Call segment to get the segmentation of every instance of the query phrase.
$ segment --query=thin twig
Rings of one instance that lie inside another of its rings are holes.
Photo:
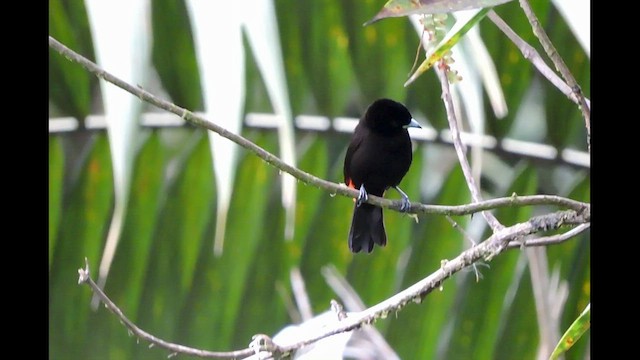
[[[582,211],[585,209],[590,208],[590,204],[581,202],[574,200],[553,195],[541,195],[519,196],[514,195],[509,197],[496,198],[468,204],[451,206],[449,205],[431,205],[416,203],[412,203],[407,212],[419,214],[460,215],[468,215],[477,213],[481,211],[490,210],[510,206],[554,205],[578,211]],[[384,199],[379,203],[386,205],[390,208],[397,209],[396,201]]]
[[[513,29],[492,9],[487,16],[516,46],[520,51],[525,59],[529,60],[540,73],[542,75],[553,85],[561,91],[565,95],[576,104],[580,106],[580,101],[571,87],[558,76],[545,62],[535,48],[525,41],[513,31]],[[587,106],[590,107],[590,100],[586,97],[585,99]]]
[[[445,109],[447,114],[447,118],[457,156],[473,200],[475,203],[482,201],[479,189],[472,174],[471,169],[466,157],[465,152],[460,136],[459,127],[451,94],[447,77],[444,70],[438,65],[435,69],[441,84],[442,92],[442,99],[445,105]],[[485,218],[487,222],[494,232],[501,230],[504,226],[498,221],[492,213],[482,210],[482,214]],[[445,64],[442,60],[438,64]]]
[[[447,216],[449,215],[445,216],[447,220],[451,225],[452,227],[460,232],[466,240],[468,240],[472,245],[473,246],[477,245],[477,243],[460,225],[454,220],[449,216]]]
[[[477,242],[454,220],[448,215],[444,216],[450,224],[451,224],[453,228],[459,231],[463,236],[463,237],[471,243],[471,247],[477,245]],[[481,277],[481,276],[476,264],[472,264],[473,269],[476,279],[478,283]]]
[[[165,341],[150,334],[139,328],[125,316],[123,312],[117,307],[97,285],[90,276],[88,261],[85,258],[85,269],[78,269],[79,277],[78,283],[88,285],[91,289],[105,305],[108,309],[118,317],[127,329],[131,331],[136,337],[168,350],[173,353],[178,353],[207,358],[233,359],[250,356],[257,351],[251,348],[236,351],[224,352],[214,352],[197,349]]]
[[[536,16],[527,0],[520,0],[519,2],[533,29],[533,33],[539,40],[545,51],[554,64],[556,68],[572,90],[579,102],[579,107],[582,112],[585,122],[587,137],[587,148],[590,153],[591,138],[590,119],[590,108],[587,104],[583,95],[580,87],[561,57],[551,42]]]
[[[213,131],[252,152],[265,161],[278,169],[291,175],[303,182],[325,190],[332,194],[339,194],[347,197],[356,198],[360,195],[358,191],[320,178],[287,164],[277,157],[242,136],[233,133],[204,118],[165,100],[161,99],[139,87],[131,85],[104,70],[94,63],[65,46],[50,36],[49,41],[49,46],[70,60],[79,64],[98,77],[117,86],[154,106],[177,115],[193,125]],[[506,206],[547,205],[555,205],[581,211],[590,205],[569,199],[556,196],[542,195],[515,197],[489,200],[467,205],[453,206],[427,205],[413,202],[407,212],[412,213],[458,215],[465,215]],[[374,205],[399,211],[402,207],[402,201],[385,199],[374,195],[370,195],[367,202]]]
[[[424,35],[426,31],[426,27],[423,26],[421,35],[420,36],[420,42],[416,49],[416,53],[414,58],[414,62],[407,76],[411,76],[413,73],[417,65],[418,59],[419,61],[420,53],[421,43],[424,42]],[[422,15],[422,19],[424,20],[426,15]]]
[[[528,247],[546,246],[558,244],[562,243],[580,234],[586,230],[590,228],[590,223],[586,223],[577,226],[561,234],[531,239],[523,242],[521,241],[514,241],[509,244],[509,249]]]

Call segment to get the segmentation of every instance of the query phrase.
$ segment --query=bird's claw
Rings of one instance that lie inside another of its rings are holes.
[[[410,204],[409,198],[406,193],[405,193],[397,186],[393,187],[399,192],[402,197],[402,203],[401,203],[399,211],[402,212],[408,212],[408,211],[411,207],[411,202]]]
[[[408,198],[409,197],[403,197],[402,200],[399,211],[402,212],[406,212],[411,208],[411,204]]]
[[[363,184],[360,188],[359,190],[359,194],[356,202],[356,206],[359,207],[365,202],[368,200],[368,194]]]

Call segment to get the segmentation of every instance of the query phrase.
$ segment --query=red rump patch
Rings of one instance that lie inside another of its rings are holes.
[[[347,185],[349,188],[356,189],[354,182],[350,179],[348,179],[348,183]],[[351,199],[355,202],[356,201],[355,197],[354,199]]]

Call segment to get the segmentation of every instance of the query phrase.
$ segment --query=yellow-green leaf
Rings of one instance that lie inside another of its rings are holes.
[[[550,357],[551,360],[557,359],[561,355],[571,348],[575,343],[590,327],[590,305],[589,303],[582,313],[567,330],[560,340]]]
[[[484,18],[491,8],[486,8],[479,11],[472,17],[466,21],[458,21],[443,40],[432,50],[430,50],[425,59],[418,68],[405,83],[404,86],[411,84],[414,80],[430,68],[446,54],[450,51],[453,46],[459,42],[463,35]]]

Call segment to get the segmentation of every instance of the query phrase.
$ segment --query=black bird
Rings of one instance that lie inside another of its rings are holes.
[[[391,187],[395,188],[403,197],[402,210],[408,210],[410,203],[408,197],[398,186],[410,167],[412,160],[412,146],[407,127],[421,127],[413,118],[405,106],[398,102],[388,99],[378,99],[370,105],[356,127],[346,153],[344,164],[344,180],[346,185],[355,189],[359,189],[360,193],[356,201],[349,236],[349,248],[353,253],[357,253],[364,249],[369,253],[373,250],[374,244],[385,246],[387,241],[383,220],[382,208],[366,203],[369,194],[382,197],[387,189]]]

